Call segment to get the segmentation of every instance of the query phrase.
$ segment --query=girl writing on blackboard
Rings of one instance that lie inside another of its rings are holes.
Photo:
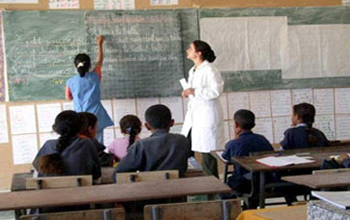
[[[191,145],[192,151],[201,152],[203,157],[203,170],[208,174],[218,177],[217,161],[209,152],[220,149],[224,146],[223,111],[219,100],[220,96],[223,91],[224,83],[218,70],[211,64],[216,58],[212,49],[205,41],[197,40],[191,43],[187,51],[187,58],[193,61],[194,65],[190,70],[189,73],[188,83],[190,88],[186,89],[181,93],[184,98],[189,98],[188,109],[182,130],[182,134],[188,137],[191,141]]]
[[[67,81],[66,92],[66,99],[74,101],[74,107],[75,111],[80,112],[89,112],[95,114],[98,118],[98,130],[96,138],[100,143],[103,143],[103,129],[114,124],[112,120],[102,105],[101,101],[100,88],[100,84],[102,77],[103,50],[102,46],[104,41],[102,36],[97,36],[98,53],[98,57],[96,65],[93,71],[89,72],[91,65],[90,57],[86,54],[79,54],[75,57],[74,62],[76,68],[79,75],[72,77]]]

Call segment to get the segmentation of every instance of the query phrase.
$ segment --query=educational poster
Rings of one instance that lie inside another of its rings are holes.
[[[350,113],[350,88],[337,88],[339,89],[335,89],[335,109],[336,114]]]
[[[74,112],[74,105],[72,101],[70,102],[64,102],[63,104],[63,108],[64,112],[66,110],[73,110]]]
[[[158,104],[160,104],[158,98],[144,98],[140,99],[137,99],[137,114],[143,125],[146,121],[145,120],[145,113],[147,109],[151,106]]]
[[[228,119],[233,116],[229,116],[228,113],[228,108],[227,99],[227,95],[228,94],[225,93],[221,94],[220,98],[220,102],[223,110],[224,116],[224,120]]]
[[[39,0],[0,0],[0,3],[3,4],[38,4],[39,2]]]
[[[282,69],[282,55],[286,46],[286,39],[288,39],[288,32],[287,17],[280,17],[276,16],[272,17],[266,17],[260,16],[258,17],[226,17],[204,18],[200,19],[200,33],[201,39],[209,43],[215,52],[217,57],[214,63],[217,68],[222,71],[257,70],[278,69]]]
[[[112,120],[113,120],[113,115],[112,104],[112,100],[102,100],[101,102],[103,106]]]
[[[49,8],[52,9],[79,9],[79,0],[49,0]]]
[[[21,134],[36,133],[36,129],[35,112],[34,105],[25,105],[21,106],[10,106],[9,109],[11,128],[11,134]]]
[[[183,110],[182,112],[183,107],[182,98],[180,97],[165,97],[167,98],[162,98],[160,99],[160,103],[168,107],[170,110],[172,114],[172,117],[175,121],[175,123],[183,123],[184,119]]]
[[[178,5],[179,3],[179,1],[177,0],[149,0],[151,1],[151,5],[154,6],[158,6],[173,5]]]
[[[97,10],[131,10],[135,9],[135,0],[94,0],[94,9]]]
[[[224,143],[226,144],[227,142],[231,140],[230,137],[230,126],[229,128],[230,124],[229,126],[230,121],[225,121],[224,124]]]
[[[60,135],[55,132],[51,132],[49,133],[43,133],[39,134],[39,142],[40,146],[39,146],[40,148],[44,145],[46,141],[56,139],[58,139]]]
[[[250,109],[255,115],[255,117],[269,117],[271,116],[270,91],[260,91],[256,92],[251,92],[249,93],[250,99]]]
[[[229,113],[230,119],[233,119],[233,116],[236,111],[242,109],[250,109],[249,106],[249,94],[246,92],[236,92],[232,93],[228,93],[227,96],[229,105],[228,110],[229,108]]]
[[[292,25],[288,26],[288,49],[284,55],[284,59],[282,73],[282,78],[287,79],[315,78],[328,77],[344,77],[349,76],[348,71],[350,68],[350,62],[347,61],[350,56],[350,42],[348,37],[350,34],[350,25],[346,24],[326,24],[324,25]]]
[[[350,6],[350,0],[342,0],[342,5],[345,6]]]
[[[335,124],[334,115],[317,115],[315,118],[315,122],[313,126],[318,129],[322,131],[326,136],[328,140],[334,140],[336,139],[335,128]],[[350,136],[347,138],[348,140],[350,137]]]
[[[7,143],[9,142],[8,127],[7,120],[6,105],[0,105],[0,144],[3,143]]]
[[[291,91],[289,90],[273,90],[275,91],[271,91],[271,98],[272,114],[274,117],[277,116],[285,116],[292,115],[291,93]]]
[[[334,94],[333,89],[315,89],[313,90],[314,94],[314,105],[316,109],[316,114],[334,114]]]
[[[274,142],[273,133],[272,118],[257,118],[255,122],[256,125],[255,126],[253,129],[253,132],[264,136],[270,143],[272,143]]]
[[[146,138],[152,135],[152,133],[148,130],[147,129],[143,124],[141,132],[139,135],[140,138]]]
[[[313,96],[312,89],[295,89],[293,90],[292,91],[292,104],[295,105],[302,103],[308,103],[313,104]]]
[[[346,115],[336,115],[336,140],[349,140],[350,136],[350,115],[348,114]]]
[[[124,134],[122,134],[120,128],[118,127],[116,128],[115,129],[115,138],[123,138],[124,136]]]
[[[183,125],[174,125],[174,126],[170,128],[170,133],[181,134],[182,126]]]
[[[114,117],[114,121],[116,128],[117,126],[118,128],[120,119],[126,115],[132,114],[130,115],[136,115],[136,106],[135,99],[114,99],[113,101]],[[143,123],[142,120],[141,122]]]
[[[38,122],[39,132],[51,132],[52,130],[52,125],[53,125],[58,114],[62,111],[61,105],[60,103],[56,103],[54,104],[38,104],[37,107]]]
[[[38,150],[37,143],[37,138],[36,134],[27,134],[25,135],[13,135],[12,138],[12,143],[13,161],[14,165],[27,164],[32,163],[36,155]]]
[[[272,143],[279,143],[283,140],[284,136],[284,132],[289,128],[291,127],[291,118],[290,116],[288,117],[279,117],[273,118],[274,134],[274,142]]]
[[[0,102],[5,101],[6,99],[6,82],[5,65],[5,60],[4,47],[3,28],[3,15],[1,10],[0,13]]]
[[[115,138],[114,137],[114,129],[112,128],[108,128],[110,129],[104,129],[103,132],[104,132],[103,136],[104,140],[103,141],[105,146],[107,147],[113,142]]]

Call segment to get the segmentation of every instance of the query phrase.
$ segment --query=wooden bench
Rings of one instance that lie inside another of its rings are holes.
[[[137,172],[117,173],[117,184],[129,183],[136,182],[148,182],[166,180],[173,179],[177,179],[179,178],[179,174],[178,170],[166,170],[162,171]]]
[[[189,220],[187,219],[196,220],[216,220],[214,219],[227,220],[236,219],[241,212],[241,205],[239,199],[234,199],[232,200],[212,201],[193,203],[162,204],[160,205],[149,205],[145,206],[144,211],[144,220]]]
[[[74,187],[87,186],[91,186],[93,182],[92,177],[91,175],[84,175],[82,176],[67,176],[49,177],[31,178],[27,178],[26,181],[26,188],[27,190],[38,189],[50,189],[59,188]]]
[[[124,220],[125,218],[125,210],[122,208],[117,208],[113,209],[109,209],[93,210],[81,211],[69,212],[51,213],[43,214],[29,215],[21,216],[20,219],[23,220],[67,220],[65,219],[74,220]]]

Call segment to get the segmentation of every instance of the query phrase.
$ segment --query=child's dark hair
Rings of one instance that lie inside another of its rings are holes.
[[[133,115],[127,115],[123,117],[122,117],[120,121],[119,122],[120,128],[122,133],[127,134],[129,134],[129,142],[128,149],[135,141],[136,137],[141,131],[142,124],[140,120],[137,116]]]
[[[91,127],[95,127],[98,121],[98,119],[94,114],[87,112],[82,112],[78,113],[81,118],[82,116],[81,120],[82,120],[86,123],[82,123],[82,128],[80,132],[80,134],[84,135],[91,138],[91,133],[90,135],[89,128]]]
[[[172,117],[171,113],[169,108],[164,105],[158,104],[159,105],[154,105],[148,108],[145,113],[145,118],[147,123],[154,129],[166,129],[169,127]]]
[[[91,65],[91,61],[89,56],[86,54],[77,54],[74,60],[75,67],[76,67],[78,72],[80,76],[80,77],[84,77],[85,75],[89,70]]]
[[[301,120],[301,121],[307,125],[306,131],[308,135],[308,144],[311,146],[309,147],[313,147],[317,146],[317,143],[319,139],[315,133],[315,131],[312,127],[314,122],[314,119],[316,114],[316,110],[314,106],[308,103],[299,103],[301,104],[294,105],[293,108],[293,114],[298,116]]]
[[[82,125],[81,117],[74,111],[68,110],[64,111],[57,115],[54,125],[52,127],[54,131],[60,135],[60,136],[56,145],[56,149],[57,153],[40,157],[39,160],[39,173],[47,175],[61,175],[64,173],[64,169],[63,162],[61,157],[61,153],[68,147],[71,142],[73,137],[77,136],[81,129],[81,123]]]
[[[245,130],[251,130],[255,125],[255,117],[254,113],[249,110],[243,109],[236,111],[234,115],[234,120],[238,125],[241,128]]]
[[[199,40],[195,40],[193,43],[193,44],[195,48],[196,52],[201,52],[202,54],[202,59],[205,60],[206,60],[211,63],[216,59],[216,57],[213,50],[211,48],[209,44],[203,41]]]

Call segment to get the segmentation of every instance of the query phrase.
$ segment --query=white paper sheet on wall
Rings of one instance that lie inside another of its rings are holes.
[[[8,129],[7,116],[6,109],[6,105],[0,105],[0,143],[8,143],[9,141]]]
[[[39,134],[39,141],[40,147],[39,145],[40,149],[44,144],[46,141],[54,139],[58,139],[59,137],[59,135],[58,134],[54,132],[49,132],[51,133],[43,133]]]
[[[230,129],[229,125],[230,121],[225,121],[224,124],[224,143],[226,144],[227,142],[231,140],[230,135]]]
[[[52,130],[52,125],[54,124],[56,116],[62,111],[62,108],[60,103],[56,103],[54,104],[38,104],[37,107],[38,122],[39,132],[51,132]]]
[[[179,3],[179,1],[177,0],[149,0],[151,1],[151,5],[154,6],[169,5],[178,5]]]
[[[63,110],[73,110],[74,112],[74,106],[73,102],[64,102],[63,105]]]
[[[348,76],[348,71],[350,68],[350,62],[348,62],[348,57],[350,57],[350,46],[348,37],[350,34],[350,25],[346,24],[328,24],[324,25],[294,25],[288,26],[288,50],[283,55],[283,60],[282,78],[286,79],[297,78],[308,78],[331,77],[335,77]]]
[[[228,122],[229,130],[229,136],[231,140],[234,139],[235,139],[234,126],[234,121],[233,120],[229,120]]]
[[[108,114],[111,118],[113,121],[113,115],[112,104],[112,100],[102,100],[101,102],[103,106],[107,112]]]
[[[95,10],[130,10],[135,9],[135,1],[133,0],[94,0],[94,6]]]
[[[284,133],[287,129],[291,127],[291,117],[275,117],[277,118],[273,118],[274,134],[274,142],[272,143],[279,143],[283,140],[284,136]]]
[[[135,99],[117,99],[119,100],[114,99],[113,101],[114,117],[115,126],[119,127],[119,122],[122,117],[129,114],[136,115],[136,106]],[[144,123],[143,121],[140,122]]]
[[[148,130],[147,129],[145,126],[142,126],[142,128],[141,132],[139,136],[141,138],[145,138],[149,137],[152,133]]]
[[[174,125],[172,128],[171,126],[170,133],[181,134],[182,126],[182,124],[178,124],[180,125]]]
[[[275,116],[285,116],[292,115],[291,97],[291,93],[290,90],[274,90],[276,91],[271,91],[271,97],[272,115]]]
[[[229,112],[229,118],[233,120],[233,116],[236,111],[242,109],[250,109],[249,104],[249,96],[248,92],[235,92],[233,93],[228,93],[227,95],[228,99],[228,103],[229,107],[228,106]]]
[[[228,94],[224,93],[220,96],[220,101],[223,111],[225,121],[227,119],[229,119],[228,110],[227,95]]]
[[[104,139],[103,141],[105,146],[108,147],[114,140],[115,139],[114,134],[114,129],[112,128],[108,129],[104,129],[104,135],[103,133]]]
[[[342,5],[345,6],[350,6],[350,0],[342,0]]]
[[[202,39],[210,44],[217,56],[217,59],[214,64],[222,71],[253,70],[281,69],[282,65],[282,55],[287,45],[288,33],[287,17],[282,17],[274,16],[272,17],[237,17],[215,18],[204,18],[200,19],[200,35]]]
[[[336,140],[348,140],[350,136],[350,115],[346,114],[348,115],[336,115]]]
[[[115,138],[120,138],[124,137],[124,134],[122,134],[120,128],[115,128]]]
[[[293,105],[296,105],[302,103],[308,103],[313,104],[313,96],[312,89],[296,89],[292,90],[292,93]]]
[[[326,136],[328,140],[335,140],[335,124],[334,115],[317,115],[315,118],[315,120],[314,127],[322,131]]]
[[[12,138],[12,143],[13,161],[14,165],[25,164],[32,163],[36,155],[38,150],[37,143],[37,138],[36,134],[27,134],[25,135],[13,135]]]
[[[39,2],[39,0],[0,0],[0,3],[3,4],[7,3],[12,4],[38,4]]]
[[[254,113],[256,117],[270,117],[271,115],[270,95],[270,92],[268,91],[261,91],[257,92],[251,92],[249,93],[250,99],[250,110]]]
[[[253,128],[253,132],[264,136],[270,143],[272,143],[274,142],[273,133],[272,118],[257,118],[255,122],[256,126]]]
[[[36,129],[35,112],[34,105],[25,105],[21,106],[10,106],[9,109],[10,117],[11,129],[11,133],[14,134],[19,134],[36,133]]]
[[[314,105],[316,109],[316,114],[334,114],[334,96],[333,89],[314,89]]]
[[[79,0],[49,0],[49,8],[52,9],[79,9]]]
[[[137,99],[137,115],[144,124],[145,122],[145,113],[148,108],[153,105],[159,104],[159,99],[157,98],[140,98],[142,99]]]
[[[350,88],[337,88],[339,89],[335,89],[335,108],[336,114],[349,113],[350,113]]]
[[[180,97],[166,97],[160,99],[160,103],[166,106],[171,110],[172,116],[175,121],[175,123],[182,123],[184,120],[183,109],[183,105],[182,98]]]

